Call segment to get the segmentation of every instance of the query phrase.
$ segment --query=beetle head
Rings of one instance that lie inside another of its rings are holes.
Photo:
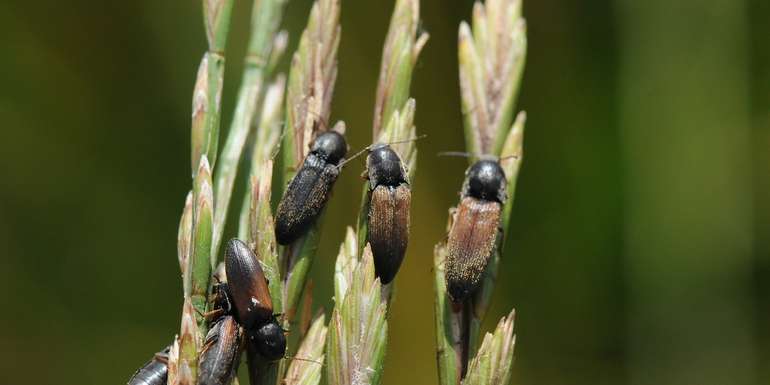
[[[475,198],[503,203],[505,196],[505,190],[506,180],[504,172],[498,162],[494,160],[483,159],[478,161],[469,168],[466,175],[466,183],[465,194]]]
[[[253,338],[256,343],[256,346],[259,352],[262,356],[270,361],[275,361],[284,357],[286,349],[286,337],[282,328],[275,317],[272,320],[258,327],[255,332]]]
[[[388,144],[377,144],[372,147],[367,159],[367,164],[368,174],[373,187],[380,185],[396,186],[406,181],[400,158],[396,152]]]
[[[328,131],[319,135],[315,140],[310,151],[325,159],[328,163],[337,164],[345,155],[347,151],[347,145],[344,136],[334,131]]]

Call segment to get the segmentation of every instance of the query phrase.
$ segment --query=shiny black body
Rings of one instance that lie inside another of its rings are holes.
[[[215,283],[212,289],[213,298],[212,301],[212,310],[219,315],[234,314],[232,301],[229,289],[229,286],[227,282],[220,282]]]
[[[398,154],[385,144],[374,145],[367,157],[367,175],[369,182],[368,240],[373,254],[376,274],[383,284],[388,284],[393,280],[401,265],[407,248],[409,232],[409,211],[411,200],[411,192],[404,167]]]
[[[168,374],[168,354],[170,349],[170,345],[160,352],[156,353],[154,357],[134,373],[127,383],[129,385],[166,385]]]
[[[407,177],[400,158],[398,154],[387,144],[378,144],[373,146],[367,157],[367,174],[370,184],[370,189],[374,189],[377,186],[397,186],[407,182]]]
[[[503,170],[500,165],[496,160],[482,159],[473,164],[467,171],[462,193],[462,197],[475,197],[473,198],[489,201],[495,201],[504,205],[506,198],[506,187],[507,181]]]
[[[275,361],[284,357],[286,349],[286,339],[283,328],[280,325],[276,317],[272,316],[268,321],[249,331],[247,335],[250,342],[253,342],[261,356],[271,361]]]
[[[244,327],[248,345],[256,349],[267,360],[273,361],[283,358],[286,350],[286,337],[273,311],[272,303],[266,278],[259,262],[253,252],[241,240],[233,239],[227,243],[225,255],[226,274],[230,300],[228,302],[233,304],[234,314],[237,321]]]
[[[236,239],[231,239],[227,244],[225,252],[225,265],[227,280],[231,302],[236,311],[237,319],[246,330],[250,330],[266,322],[273,314],[272,300],[269,293],[268,284],[261,266],[257,258],[245,243]]]
[[[482,280],[489,259],[496,250],[501,234],[501,211],[506,199],[506,180],[504,172],[497,161],[484,159],[472,165],[467,172],[461,195],[461,200],[454,215],[447,242],[447,258],[445,268],[447,291],[451,300],[456,303],[462,302],[475,293]]]
[[[304,235],[308,231],[322,211],[330,195],[333,186],[339,174],[339,169],[338,165],[347,152],[347,145],[343,136],[333,131],[329,131],[319,135],[315,140],[309,153],[304,160],[300,168],[290,182],[278,206],[275,219],[275,233],[277,242],[282,245],[287,245]]]

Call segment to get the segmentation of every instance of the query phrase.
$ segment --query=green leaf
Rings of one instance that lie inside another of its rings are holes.
[[[190,260],[190,270],[191,274],[190,295],[193,305],[198,313],[197,317],[199,328],[205,333],[203,316],[200,316],[206,312],[209,285],[214,259],[211,254],[213,205],[213,194],[211,186],[211,175],[207,158],[203,156],[194,182],[193,197],[193,225],[192,252]]]
[[[439,383],[443,385],[452,385],[459,384],[462,372],[462,320],[458,314],[453,311],[451,302],[446,294],[445,271],[445,262],[447,255],[444,243],[437,245],[434,250],[434,262],[433,267],[434,275],[435,299],[434,303],[437,356]]]
[[[234,115],[215,175],[215,195],[216,199],[215,212],[214,233],[212,253],[219,256],[219,249],[226,221],[233,188],[244,146],[254,124],[264,91],[264,84],[270,74],[269,61],[278,59],[286,44],[286,34],[276,34],[282,17],[285,0],[268,0],[264,1],[255,1],[252,12],[251,31],[243,76],[238,95]],[[264,142],[258,141],[259,144],[267,146]]]
[[[234,0],[203,0],[203,12],[205,29],[210,51],[215,52],[223,53],[224,51],[230,24],[230,16]]]
[[[489,110],[487,97],[485,93],[485,85],[487,81],[483,65],[473,40],[471,31],[467,23],[462,22],[459,30],[458,47],[462,109],[465,122],[465,131],[466,149],[473,155],[488,153],[490,140],[487,132],[489,124]],[[471,163],[475,161],[475,155],[470,161]]]
[[[272,162],[273,155],[277,148],[282,129],[281,116],[283,112],[283,108],[285,85],[285,77],[280,73],[269,86],[262,101],[261,111],[251,157],[250,175],[240,214],[238,235],[239,239],[248,239],[251,231],[250,227],[252,198],[252,179],[263,180],[262,173],[267,162]],[[271,167],[270,174],[274,171]]]
[[[335,263],[334,287],[335,301],[342,301],[346,293],[352,282],[354,270],[358,265],[358,249],[356,236],[352,228],[348,226],[345,238],[341,245],[339,253]]]
[[[179,340],[178,361],[178,365],[179,371],[178,373],[180,385],[185,383],[194,384],[194,380],[190,382],[188,379],[197,379],[198,357],[199,351],[202,347],[202,341],[201,332],[196,323],[196,312],[190,299],[186,297],[183,307],[182,317]]]
[[[510,127],[526,55],[526,24],[521,15],[521,0],[489,0],[484,4],[477,2],[473,9],[472,29],[466,22],[461,23],[459,30],[459,47],[458,51],[462,102],[465,127],[466,147],[473,155],[498,155],[507,136]]]
[[[202,156],[206,156],[211,164],[215,164],[218,143],[221,95],[223,86],[224,72],[224,58],[220,54],[205,53],[200,65],[194,89],[192,107],[192,123],[191,142],[193,177]]]
[[[339,295],[343,298],[335,298],[335,306],[331,316],[326,347],[327,367],[327,382],[337,385],[379,384],[382,373],[387,337],[387,328],[386,315],[387,305],[381,295],[381,284],[374,274],[374,264],[370,248],[367,246],[364,250],[361,260],[356,262],[349,280],[346,274],[335,274],[335,287],[348,287]],[[345,266],[350,259],[347,248],[343,247],[338,258],[338,266]],[[348,282],[339,282],[342,278]],[[341,263],[339,259],[347,260]]]
[[[518,115],[512,127],[509,132],[500,154],[500,162],[506,176],[508,184],[506,189],[507,193],[507,198],[503,213],[503,228],[508,230],[515,195],[517,179],[523,158],[523,141],[524,127],[526,120],[526,113],[522,111]]]
[[[315,319],[302,342],[294,358],[289,365],[286,376],[284,380],[284,384],[289,385],[316,385],[320,383],[324,358],[324,350],[327,331],[324,314],[320,313]]]
[[[179,380],[179,340],[178,336],[174,336],[174,341],[171,346],[169,352],[167,367],[168,368],[167,383],[169,385],[178,385],[180,381]]]
[[[462,385],[504,385],[509,383],[510,379],[514,356],[515,336],[513,332],[514,320],[514,312],[512,311],[507,317],[503,317],[499,322],[493,334],[487,333],[477,354],[468,367],[468,372],[465,378],[462,382]]]
[[[193,193],[191,190],[187,195],[179,226],[177,242],[178,259],[183,282],[183,295],[190,296],[191,275],[190,274],[189,263],[192,245],[193,211]]]
[[[419,0],[398,0],[394,8],[384,46],[376,97],[373,125],[373,138],[378,138],[384,125],[387,125],[394,113],[398,110],[403,110],[409,94],[413,69],[420,52],[429,37],[426,33],[418,33],[419,21]],[[399,140],[406,139],[399,136]]]

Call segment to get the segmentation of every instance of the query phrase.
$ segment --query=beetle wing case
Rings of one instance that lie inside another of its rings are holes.
[[[392,281],[399,269],[404,257],[408,242],[410,221],[410,211],[411,193],[408,184],[402,184],[396,187],[380,185],[374,188],[371,194],[369,217],[368,239],[373,253],[376,272],[383,285]]]
[[[207,335],[200,358],[200,366],[198,380],[199,385],[222,385],[229,384],[231,379],[234,377],[239,362],[243,339],[243,333],[234,318],[228,315],[222,317],[212,326]]]
[[[290,182],[278,206],[275,223],[275,230],[277,242],[282,245],[288,245],[304,234],[315,221],[323,209],[328,199],[334,183],[339,175],[339,168],[335,165],[326,163],[315,154],[310,154],[305,160],[302,167]]]
[[[449,233],[447,248],[448,252],[445,274],[448,294],[454,302],[461,302],[474,293],[479,284],[490,257],[495,250],[500,223],[501,206],[499,202],[482,200],[471,197],[465,197],[461,201],[455,214],[455,218]]]
[[[239,320],[245,328],[250,328],[254,325],[265,322],[273,317],[273,308],[267,281],[260,264],[253,252],[241,240],[233,239],[228,242],[225,254],[226,275],[230,292]]]

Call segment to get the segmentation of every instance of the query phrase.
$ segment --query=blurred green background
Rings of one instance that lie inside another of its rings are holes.
[[[530,45],[519,106],[528,112],[524,160],[514,209],[512,246],[505,254],[488,325],[514,307],[517,311],[514,384],[767,384],[770,378],[770,183],[768,176],[770,131],[770,4],[765,0],[602,1],[524,0]],[[181,290],[176,257],[176,230],[189,182],[189,133],[191,93],[197,66],[205,45],[199,1],[40,1],[0,2],[0,268],[4,289],[0,299],[0,384],[121,383],[178,331]],[[417,130],[424,134],[413,195],[413,233],[407,259],[399,275],[386,363],[385,384],[436,384],[431,273],[432,248],[444,235],[448,207],[456,202],[465,164],[461,159],[435,157],[436,152],[463,149],[456,57],[457,23],[469,19],[472,1],[426,0],[422,2],[423,28],[432,35],[416,69],[412,92],[418,101]],[[344,1],[342,9],[342,37],[333,118],[347,121],[351,149],[368,145],[377,74],[392,1]],[[345,225],[354,224],[358,207],[361,162],[352,164],[338,182],[326,218],[323,241],[312,272],[320,305],[330,306],[332,266]],[[248,29],[250,1],[237,1],[228,55],[223,123],[229,127]],[[309,0],[291,0],[285,20],[294,45],[309,10]]]

